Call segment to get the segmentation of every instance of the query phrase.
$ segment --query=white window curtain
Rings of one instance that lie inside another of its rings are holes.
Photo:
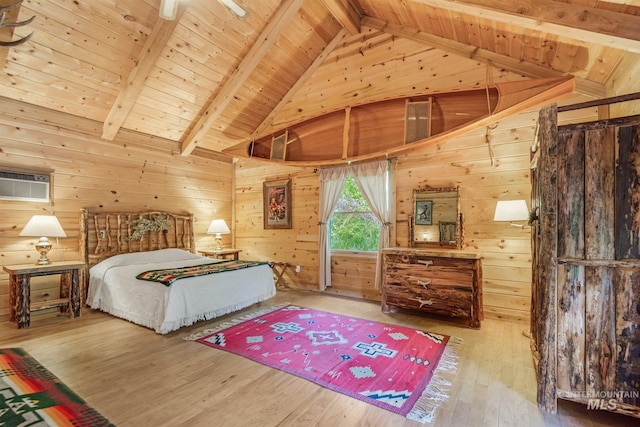
[[[375,286],[377,290],[381,290],[382,266],[380,249],[389,246],[390,238],[390,214],[387,178],[387,171],[390,163],[386,160],[377,162],[324,169],[320,170],[319,247],[319,289],[324,290],[331,285],[331,251],[329,241],[329,222],[338,201],[348,174],[352,175],[374,214],[382,224],[379,241],[376,267]]]
[[[331,285],[331,251],[329,243],[329,222],[338,201],[347,176],[347,169],[343,167],[321,169],[320,174],[320,195],[319,218],[319,289],[324,290]]]
[[[390,238],[390,212],[388,190],[387,173],[389,166],[389,161],[380,161],[378,162],[354,165],[349,167],[349,173],[352,175],[374,214],[382,224],[380,231],[379,242],[376,264],[375,287],[379,292],[381,289],[382,277],[382,262],[381,249],[389,246]]]

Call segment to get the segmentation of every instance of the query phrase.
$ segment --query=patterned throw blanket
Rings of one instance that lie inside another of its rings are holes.
[[[74,427],[116,427],[99,413],[42,365],[22,348],[0,348],[0,426]]]
[[[175,281],[179,279],[204,275],[228,271],[232,271],[245,268],[259,265],[268,264],[267,262],[255,261],[233,260],[227,260],[219,262],[185,267],[166,269],[152,270],[141,273],[136,276],[137,279],[162,283],[166,286],[170,286]]]

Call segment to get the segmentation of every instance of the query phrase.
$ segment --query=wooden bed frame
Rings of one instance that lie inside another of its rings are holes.
[[[178,214],[161,211],[129,212],[92,212],[82,208],[80,224],[80,255],[89,268],[94,265],[112,256],[125,253],[142,252],[168,248],[179,248],[195,253],[194,224],[193,214]],[[88,276],[88,270],[82,279],[84,295],[87,296]]]

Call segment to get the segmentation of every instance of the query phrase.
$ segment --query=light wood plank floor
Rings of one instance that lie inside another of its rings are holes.
[[[182,339],[231,316],[205,322],[162,336],[149,330],[99,312],[84,309],[82,317],[72,320],[63,317],[33,320],[30,329],[18,330],[8,322],[0,323],[0,347],[22,347],[117,426],[333,426],[425,426],[400,416],[318,386],[310,382],[231,354]],[[289,302],[308,307],[385,322],[421,328],[462,338],[465,342],[460,352],[459,369],[448,399],[439,410],[435,421],[429,426],[638,426],[638,419],[601,411],[587,411],[584,406],[561,401],[558,415],[540,413],[535,403],[535,381],[528,340],[522,334],[524,325],[489,319],[484,321],[481,330],[473,330],[446,322],[406,313],[383,314],[377,304],[304,291],[279,291],[277,296],[263,305]],[[255,306],[241,312],[251,311]]]

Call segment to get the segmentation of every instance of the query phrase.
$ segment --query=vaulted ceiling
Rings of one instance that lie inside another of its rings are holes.
[[[111,141],[122,128],[176,141],[183,156],[220,150],[300,119],[355,104],[396,96],[481,87],[491,82],[570,74],[576,77],[576,92],[591,98],[602,98],[621,63],[640,64],[640,0],[522,0],[241,0],[249,15],[241,20],[217,0],[180,0],[176,20],[159,19],[160,0],[25,0],[20,7],[7,12],[5,23],[35,19],[29,25],[0,28],[0,41],[14,41],[33,33],[29,41],[0,49],[3,72],[0,76],[0,96],[103,122],[102,137]],[[0,5],[12,4],[17,0],[0,0]]]

